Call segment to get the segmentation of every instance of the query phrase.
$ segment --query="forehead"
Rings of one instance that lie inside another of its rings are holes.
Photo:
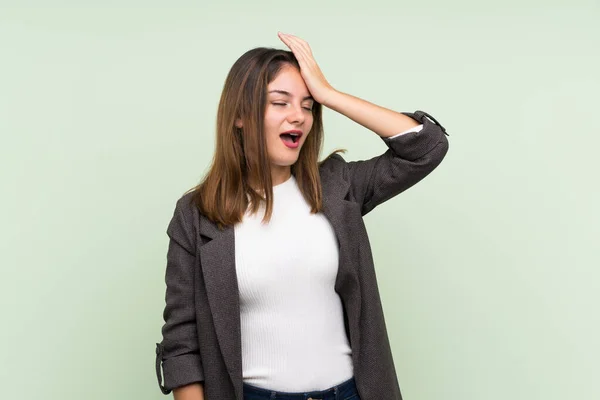
[[[268,90],[283,90],[292,93],[293,96],[304,97],[310,95],[307,87],[301,75],[297,69],[291,66],[283,66],[273,81],[268,84]]]

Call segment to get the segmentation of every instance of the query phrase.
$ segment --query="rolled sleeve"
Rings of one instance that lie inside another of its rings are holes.
[[[389,149],[384,153],[367,160],[363,160],[346,162],[338,153],[334,156],[345,164],[346,178],[350,183],[351,200],[360,204],[362,215],[365,215],[378,205],[388,200],[409,188],[424,178],[439,165],[447,153],[449,145],[445,128],[436,121],[431,115],[420,110],[413,113],[401,113],[414,119],[422,124],[422,128],[416,127],[407,132],[392,137],[382,138]]]
[[[164,347],[159,343],[157,343],[156,371],[160,389],[164,394],[168,394],[174,389],[192,383],[204,381],[204,374],[201,366],[201,362],[199,354],[186,354],[163,360]],[[161,361],[164,374],[164,384],[161,383]]]
[[[423,124],[421,124],[419,125],[409,129],[390,137],[388,137],[388,139],[392,139],[405,134],[412,132],[418,132],[422,130],[423,126]]]
[[[431,115],[423,111],[416,111],[413,113],[402,112],[406,115],[422,123],[423,128],[416,131],[390,137],[381,137],[385,144],[398,156],[406,160],[416,160],[424,156],[437,146],[448,148],[448,141],[446,137],[449,135],[444,127]]]

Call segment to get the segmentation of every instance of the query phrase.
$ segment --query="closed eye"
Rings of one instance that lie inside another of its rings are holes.
[[[273,103],[271,104],[284,106],[287,104],[285,103]],[[312,108],[310,107],[302,107],[305,109],[309,111],[312,111]]]

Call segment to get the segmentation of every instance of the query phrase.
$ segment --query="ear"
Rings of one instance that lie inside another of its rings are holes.
[[[235,125],[236,127],[240,128],[244,127],[243,126],[242,122],[240,118],[238,118],[237,120],[236,118]]]

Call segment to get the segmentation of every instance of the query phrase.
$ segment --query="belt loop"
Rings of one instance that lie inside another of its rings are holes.
[[[156,372],[159,386],[163,394],[168,394],[172,391],[171,390],[167,390],[162,384],[161,364],[162,360],[163,351],[163,347],[160,343],[156,343]]]
[[[419,115],[420,119],[422,119],[422,117],[420,116],[424,115],[431,119],[432,121],[438,125],[447,136],[449,136],[449,135],[446,131],[446,130],[433,116],[426,112],[419,110],[415,112],[415,115]]]

